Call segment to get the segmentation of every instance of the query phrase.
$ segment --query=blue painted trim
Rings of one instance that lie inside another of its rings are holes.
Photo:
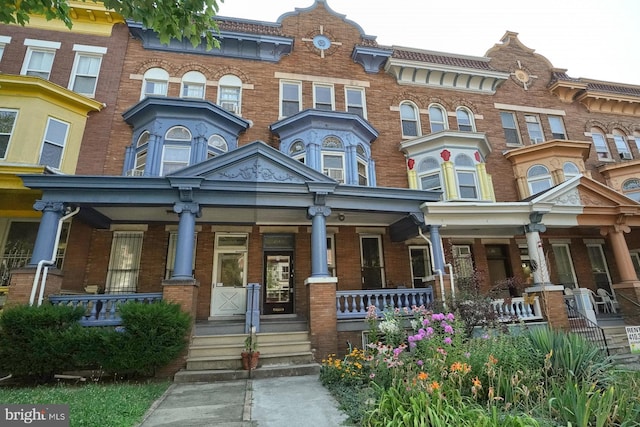
[[[285,118],[274,123],[270,126],[270,130],[279,135],[281,139],[288,138],[309,128],[313,128],[324,129],[328,127],[334,131],[341,130],[346,130],[356,135],[359,139],[370,143],[379,136],[379,132],[365,120],[356,114],[345,112],[310,109],[306,109],[292,116]]]

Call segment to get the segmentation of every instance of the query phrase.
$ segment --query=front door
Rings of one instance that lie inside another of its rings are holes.
[[[293,277],[293,252],[277,251],[279,252],[266,252],[264,266],[264,282],[266,285],[263,294],[264,297],[263,314],[289,314],[293,313],[294,286]]]

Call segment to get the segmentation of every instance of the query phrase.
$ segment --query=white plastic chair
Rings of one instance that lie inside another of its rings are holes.
[[[600,287],[597,291],[598,296],[600,297],[605,304],[605,306],[609,307],[611,312],[616,313],[617,300],[615,300],[615,297],[611,295],[608,291]]]
[[[599,313],[600,311],[598,307],[601,306],[603,307],[603,312],[608,314],[611,310],[610,309],[611,306],[602,297],[591,290],[590,291],[589,289],[591,302],[596,313]]]

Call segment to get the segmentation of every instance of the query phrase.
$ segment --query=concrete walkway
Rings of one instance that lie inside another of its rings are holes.
[[[209,383],[183,384],[173,384],[161,398],[154,403],[139,426],[144,427],[248,426],[271,427],[280,426],[295,427],[301,426],[333,427],[342,425],[348,417],[338,409],[337,402],[321,384],[317,375],[239,380]]]

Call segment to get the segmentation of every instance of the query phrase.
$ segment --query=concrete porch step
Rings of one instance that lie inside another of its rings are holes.
[[[261,367],[251,371],[237,369],[215,370],[180,370],[174,377],[174,382],[179,383],[210,382],[252,378],[267,378],[291,376],[314,375],[319,375],[320,369],[320,365],[315,363],[306,363],[308,364],[288,365],[277,365]]]

